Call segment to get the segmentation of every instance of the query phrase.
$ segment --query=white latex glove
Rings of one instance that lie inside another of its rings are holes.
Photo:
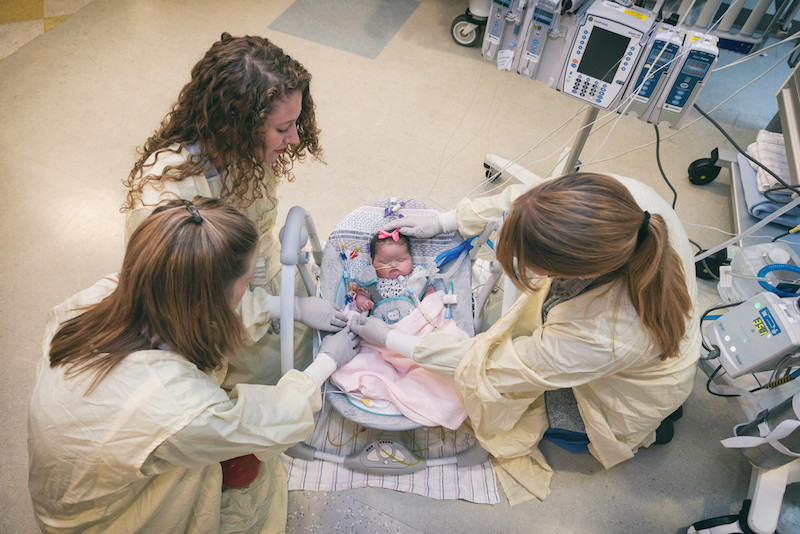
[[[408,236],[418,238],[428,238],[433,237],[442,233],[454,231],[458,228],[455,211],[440,213],[430,216],[409,216],[396,219],[384,225],[383,230],[392,230],[399,227],[401,233]]]
[[[349,327],[345,327],[337,333],[327,335],[322,341],[318,352],[328,354],[336,363],[337,369],[351,360],[358,352],[359,338],[351,331]]]
[[[361,338],[368,343],[381,347],[385,347],[387,337],[391,329],[386,323],[379,319],[372,317],[367,317],[359,315],[353,315],[350,320],[350,329]]]
[[[335,305],[331,302],[317,297],[295,297],[295,320],[315,329],[332,332],[337,332],[347,325],[347,316]]]

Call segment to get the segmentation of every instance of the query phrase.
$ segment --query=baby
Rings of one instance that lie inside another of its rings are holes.
[[[372,269],[367,269],[358,276],[359,287],[354,298],[355,307],[360,312],[372,310],[377,302],[384,299],[412,298],[408,291],[410,286],[420,300],[434,291],[433,287],[428,283],[426,270],[423,266],[413,267],[409,238],[396,229],[391,232],[380,231],[370,240],[370,252],[372,260]]]
[[[459,337],[469,337],[448,315],[443,290],[436,292],[432,282],[438,283],[435,266],[413,265],[409,239],[395,230],[391,232],[378,232],[370,242],[371,264],[365,266],[354,280],[360,287],[356,288],[350,314],[367,312],[383,321],[396,331],[414,336],[436,331]],[[426,426],[441,426],[453,430],[457,429],[466,418],[466,411],[454,383],[420,367],[410,359],[387,348],[362,343],[359,354],[332,375],[332,382],[347,394],[353,404],[373,413],[391,415],[401,414],[409,419]]]

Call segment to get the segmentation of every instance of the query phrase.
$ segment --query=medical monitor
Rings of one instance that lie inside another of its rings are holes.
[[[577,68],[577,72],[608,83],[612,82],[620,62],[624,56],[631,40],[629,36],[616,33],[600,27],[595,27],[590,35]]]
[[[570,50],[566,58],[558,89],[566,94],[582,100],[596,107],[608,109],[620,101],[624,91],[639,62],[644,42],[654,23],[653,14],[631,7],[627,8],[613,2],[595,1],[587,10],[576,27]]]

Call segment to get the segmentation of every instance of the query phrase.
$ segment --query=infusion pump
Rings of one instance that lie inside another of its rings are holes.
[[[695,100],[718,58],[719,50],[717,46],[718,40],[716,36],[705,35],[698,32],[689,32],[686,37],[686,42],[682,48],[682,54],[675,58],[675,66],[669,76],[653,111],[647,118],[648,122],[659,124],[665,123],[672,127],[677,127]]]
[[[581,23],[576,28],[574,41],[568,53],[559,83],[558,90],[603,109],[608,109],[619,102],[642,53],[644,42],[654,23],[652,15],[637,9],[625,7],[610,1],[594,2],[586,12]]]
[[[648,51],[635,71],[630,83],[626,90],[627,103],[624,112],[633,116],[647,119],[651,114],[662,91],[670,72],[674,70],[675,60],[683,44],[684,34],[672,27],[660,23],[648,43]]]
[[[630,114],[648,122],[667,125],[676,128],[698,95],[719,55],[716,38],[657,22],[653,13],[633,6],[624,6],[610,0],[578,1],[570,4],[577,10],[573,13],[563,8],[566,0],[493,0],[482,50],[484,58],[498,62],[498,67],[541,82],[571,97],[581,100],[599,108]]]

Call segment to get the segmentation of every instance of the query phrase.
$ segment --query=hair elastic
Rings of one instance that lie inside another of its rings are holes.
[[[190,201],[186,200],[184,202],[187,209],[192,216],[195,223],[199,224],[202,223],[203,219],[198,210],[196,206]]]
[[[642,223],[638,231],[637,238],[637,248],[643,242],[646,237],[650,219],[650,215],[651,215],[648,211],[644,211],[644,218]]]

